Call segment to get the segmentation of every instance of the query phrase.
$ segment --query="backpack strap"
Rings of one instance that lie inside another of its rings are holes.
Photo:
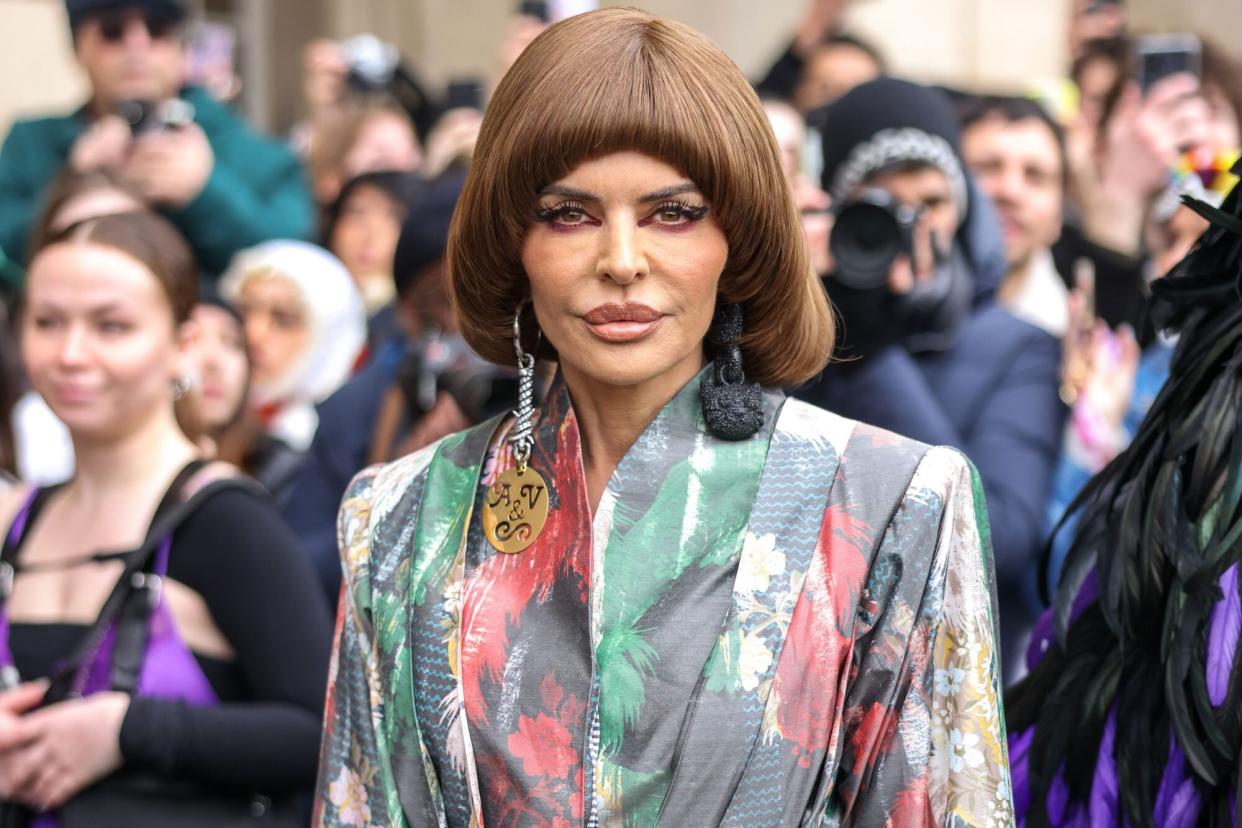
[[[153,521],[144,543],[126,557],[124,569],[91,628],[65,660],[63,669],[53,678],[44,705],[82,694],[81,685],[114,621],[117,625],[111,672],[112,689],[131,693],[136,689],[149,634],[150,614],[158,604],[162,579],[149,572],[156,554],[165,544],[170,544],[175,531],[216,493],[228,489],[243,489],[264,497],[267,493],[256,483],[239,475],[221,478],[205,484],[187,499],[168,508]]]

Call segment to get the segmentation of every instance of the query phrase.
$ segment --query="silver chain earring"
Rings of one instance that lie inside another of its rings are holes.
[[[514,446],[514,454],[519,471],[525,471],[533,445],[533,420],[534,406],[535,354],[524,352],[521,341],[521,314],[526,304],[522,304],[515,315],[513,323],[513,342],[519,371],[519,392],[518,407],[515,413],[516,421],[508,440]],[[541,339],[537,335],[536,350]]]
[[[547,482],[541,473],[529,465],[534,445],[534,413],[535,353],[524,352],[521,342],[521,315],[525,306],[524,302],[516,313],[513,324],[513,342],[519,370],[519,398],[513,426],[507,440],[512,447],[513,466],[500,472],[486,493],[482,518],[484,533],[490,544],[500,552],[508,554],[520,553],[535,542],[546,524],[550,507]],[[540,340],[537,336],[536,352]]]

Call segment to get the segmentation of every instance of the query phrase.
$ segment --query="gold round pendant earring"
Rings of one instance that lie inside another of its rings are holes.
[[[518,310],[513,322],[513,336],[519,371],[519,400],[515,423],[507,440],[512,445],[515,465],[501,473],[487,490],[482,518],[484,533],[489,543],[501,553],[514,554],[523,551],[535,542],[545,525],[550,507],[548,489],[545,478],[528,464],[534,443],[533,434],[535,355],[524,351],[521,342],[521,315],[524,304]]]

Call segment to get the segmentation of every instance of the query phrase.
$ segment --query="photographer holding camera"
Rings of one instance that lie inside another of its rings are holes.
[[[1058,342],[994,304],[994,295],[1006,267],[996,214],[967,178],[960,158],[958,126],[947,99],[937,91],[892,78],[880,78],[846,93],[826,114],[823,185],[833,198],[834,223],[829,244],[832,260],[825,284],[843,323],[838,349],[841,359],[798,395],[817,405],[928,443],[952,445],[963,451],[979,469],[991,519],[1004,648],[1014,654],[1028,625],[1016,596],[1030,561],[1040,550],[1045,506],[1065,415],[1058,394],[1060,356]]]
[[[219,274],[236,251],[275,238],[307,238],[313,230],[313,211],[302,167],[283,145],[260,135],[202,89],[184,85],[187,69],[183,0],[66,0],[75,56],[91,84],[91,99],[77,111],[65,116],[18,121],[0,149],[0,247],[15,260],[24,261],[31,223],[49,182],[66,163],[81,173],[105,167],[124,176],[148,203],[172,220],[186,237],[201,268]]]

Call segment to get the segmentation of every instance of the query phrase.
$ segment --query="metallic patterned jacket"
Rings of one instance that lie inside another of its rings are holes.
[[[592,516],[587,500],[579,431],[567,389],[558,378],[537,418],[531,464],[548,480],[551,510],[535,544],[518,554],[500,554],[483,537],[482,500],[495,477],[514,464],[503,422],[493,421],[357,477],[346,496],[338,522],[346,581],[331,677],[315,824],[325,826],[823,826],[1003,826],[1013,823],[998,680],[994,590],[988,528],[977,475],[961,453],[928,447],[765,391],[765,427],[749,441],[723,442],[705,430],[696,378],[667,405],[621,460]]]

